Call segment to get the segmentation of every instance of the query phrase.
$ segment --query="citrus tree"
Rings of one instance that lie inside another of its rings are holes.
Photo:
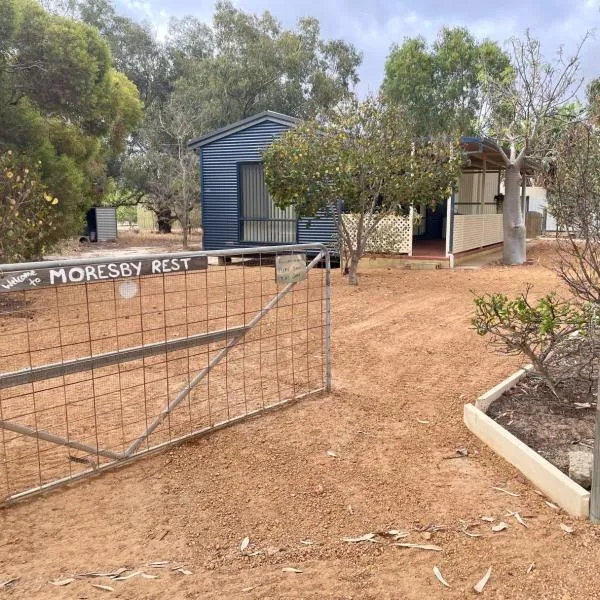
[[[354,100],[337,107],[325,120],[309,120],[286,132],[266,149],[263,155],[266,182],[273,200],[278,207],[294,206],[297,217],[308,216],[318,218],[326,213],[334,216],[340,238],[349,252],[348,276],[350,284],[357,285],[357,265],[382,217],[407,211],[411,204],[435,204],[448,197],[457,178],[462,160],[457,141],[441,138],[417,139],[407,114],[398,106],[387,103],[380,97],[370,97],[362,102]],[[356,235],[352,235],[341,217],[342,212],[355,213],[358,218]]]
[[[0,262],[16,262],[40,257],[57,239],[58,198],[54,197],[40,181],[40,164],[30,165],[23,159],[9,151],[0,156]]]

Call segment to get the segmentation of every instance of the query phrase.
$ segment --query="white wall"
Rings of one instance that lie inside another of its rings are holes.
[[[529,210],[539,212],[543,214],[547,209],[547,193],[545,188],[538,186],[526,186],[525,196],[529,196]],[[545,227],[545,231],[556,231],[557,227],[555,218],[551,214],[547,213]],[[504,185],[502,183],[501,190],[504,194]]]
[[[453,254],[486,246],[502,242],[503,240],[503,214],[480,214],[478,215],[454,215],[454,225],[452,249]]]
[[[462,173],[459,182],[458,189],[455,200],[457,204],[456,209],[457,214],[481,214],[481,207],[474,205],[467,206],[460,203],[481,203],[480,193],[481,183],[483,177],[483,173]],[[485,175],[483,203],[494,203],[494,198],[498,192],[498,174],[494,172],[490,172]],[[487,206],[484,212],[490,212]]]

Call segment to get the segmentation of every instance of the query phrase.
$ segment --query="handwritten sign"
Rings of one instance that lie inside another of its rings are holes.
[[[0,293],[59,285],[78,284],[100,281],[132,278],[147,275],[154,275],[207,269],[208,262],[206,256],[178,257],[146,260],[118,261],[86,265],[62,266],[0,273]]]
[[[303,280],[307,278],[306,261],[306,254],[295,254],[291,255],[280,255],[276,256],[276,280],[278,284],[286,285],[291,283],[295,283]]]

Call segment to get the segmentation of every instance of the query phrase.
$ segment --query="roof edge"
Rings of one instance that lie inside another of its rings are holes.
[[[294,126],[302,121],[298,118],[272,111],[266,110],[208,133],[200,137],[189,140],[187,144],[188,148],[192,150],[202,147],[212,142],[262,122],[267,121],[271,121],[285,125]]]

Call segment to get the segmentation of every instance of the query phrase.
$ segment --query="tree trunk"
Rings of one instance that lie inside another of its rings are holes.
[[[505,265],[514,265],[523,264],[526,260],[526,231],[521,204],[520,195],[520,182],[521,178],[519,165],[512,164],[506,168],[505,185],[505,196],[503,204],[503,223],[504,241],[503,260]]]
[[[348,281],[349,285],[358,285],[358,280],[357,273],[360,256],[359,252],[356,250],[351,250],[350,260],[348,266]]]
[[[172,227],[171,215],[167,216],[163,214],[157,214],[157,222],[159,234],[160,233],[166,234],[171,233]]]
[[[182,222],[183,228],[183,237],[182,241],[184,250],[188,248],[188,235],[189,217],[189,213],[187,205],[184,207],[183,224]]]

